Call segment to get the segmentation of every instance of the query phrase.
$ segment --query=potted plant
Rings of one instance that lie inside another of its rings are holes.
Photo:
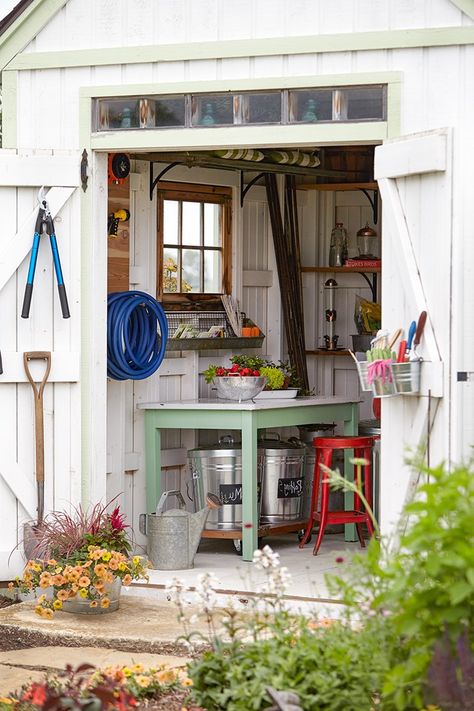
[[[211,365],[203,372],[206,382],[211,383],[215,383],[220,377],[233,377],[237,376],[248,377],[266,377],[266,382],[263,389],[264,393],[271,391],[291,391],[292,396],[296,395],[297,391],[300,387],[298,379],[293,368],[286,362],[280,361],[276,364],[258,356],[241,355],[239,354],[230,358],[232,365],[227,368],[221,366]],[[256,397],[265,397],[265,394],[258,395],[257,393]]]
[[[36,541],[32,559],[28,560],[22,577],[9,584],[11,588],[23,593],[40,592],[35,609],[38,615],[50,619],[57,610],[87,614],[94,614],[114,611],[118,608],[121,584],[128,585],[135,579],[146,578],[146,563],[140,555],[130,556],[131,547],[124,519],[117,506],[111,513],[107,512],[108,505],[97,504],[90,512],[85,512],[79,505],[70,515],[66,512],[53,512],[46,517],[36,532]]]

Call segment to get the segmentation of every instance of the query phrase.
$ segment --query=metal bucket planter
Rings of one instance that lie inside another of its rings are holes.
[[[419,393],[420,387],[421,360],[399,363],[393,363],[391,367],[397,394],[411,395],[415,395]]]
[[[102,597],[107,597],[110,602],[109,606],[105,608],[101,607],[101,599],[97,598],[97,607],[90,607],[91,600],[78,597],[63,602],[62,611],[75,614],[92,615],[105,614],[116,611],[119,607],[120,595],[122,584],[121,578],[116,577],[112,583],[105,583],[105,595]]]

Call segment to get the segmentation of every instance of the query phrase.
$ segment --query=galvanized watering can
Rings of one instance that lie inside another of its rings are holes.
[[[206,494],[206,507],[195,513],[185,511],[185,502],[180,490],[165,491],[159,500],[155,514],[140,514],[139,521],[139,528],[141,533],[148,536],[147,554],[154,568],[161,570],[177,570],[193,568],[194,564],[194,559],[210,509],[218,508],[222,504],[214,494]],[[169,496],[175,496],[179,503],[180,508],[162,511]]]

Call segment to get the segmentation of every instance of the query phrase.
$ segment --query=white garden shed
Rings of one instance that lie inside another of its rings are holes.
[[[381,298],[383,326],[391,331],[406,326],[425,309],[429,315],[419,351],[424,358],[420,396],[384,399],[382,417],[380,504],[382,529],[394,525],[409,487],[410,469],[404,462],[408,448],[422,446],[431,464],[468,458],[473,441],[474,309],[474,202],[470,197],[474,180],[474,0],[216,0],[23,0],[0,25],[3,113],[3,146],[0,152],[0,200],[2,219],[0,246],[0,349],[4,366],[0,379],[0,579],[10,579],[21,567],[21,549],[11,552],[21,539],[21,522],[35,517],[34,446],[34,404],[23,366],[24,351],[50,351],[53,365],[45,393],[45,472],[46,510],[118,496],[134,529],[140,512],[146,511],[143,413],[139,403],[195,398],[208,392],[199,375],[211,362],[225,362],[230,352],[170,351],[155,375],[144,381],[108,381],[106,338],[108,265],[107,222],[111,198],[114,209],[126,200],[130,213],[125,258],[128,287],[157,295],[157,191],[150,192],[150,169],[155,176],[180,155],[236,149],[308,151],[322,156],[337,148],[339,156],[375,147],[370,197],[380,194],[382,258]],[[287,356],[266,191],[256,184],[240,199],[250,172],[188,162],[166,173],[166,181],[229,189],[232,207],[230,291],[266,336],[261,352],[274,361]],[[342,179],[344,186],[297,190],[309,381],[316,394],[359,398],[358,376],[350,357],[319,353],[324,332],[324,284],[330,233],[336,219],[347,224],[354,254],[356,230],[375,218],[366,194]],[[71,316],[62,319],[50,251],[41,247],[29,320],[20,318],[40,186],[45,186],[56,227]],[[123,115],[117,126],[103,119],[108,109],[148,98],[185,101],[183,125],[132,124]],[[169,487],[181,486],[185,478],[185,450],[197,442],[194,432],[175,430],[166,435],[162,462]],[[337,303],[341,344],[349,345],[354,293],[371,298],[371,290],[358,273],[343,275]],[[235,98],[279,93],[280,121],[236,120]],[[305,119],[291,108],[297,92],[331,92],[332,110],[320,120]],[[233,96],[233,119],[193,123],[193,110],[211,96]],[[131,170],[127,192],[112,193],[108,179],[108,156],[119,152],[131,156]],[[345,103],[350,90],[380,92],[379,114],[349,114]],[[369,404],[362,402],[362,416],[370,417]]]

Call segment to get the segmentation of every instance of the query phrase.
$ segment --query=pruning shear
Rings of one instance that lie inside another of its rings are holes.
[[[43,234],[49,235],[52,254],[58,287],[59,296],[63,318],[70,318],[67,296],[61,266],[53,221],[49,207],[44,195],[44,186],[38,192],[39,211],[36,223],[25,292],[21,316],[23,318],[28,318],[29,314],[39,247],[40,239]]]

